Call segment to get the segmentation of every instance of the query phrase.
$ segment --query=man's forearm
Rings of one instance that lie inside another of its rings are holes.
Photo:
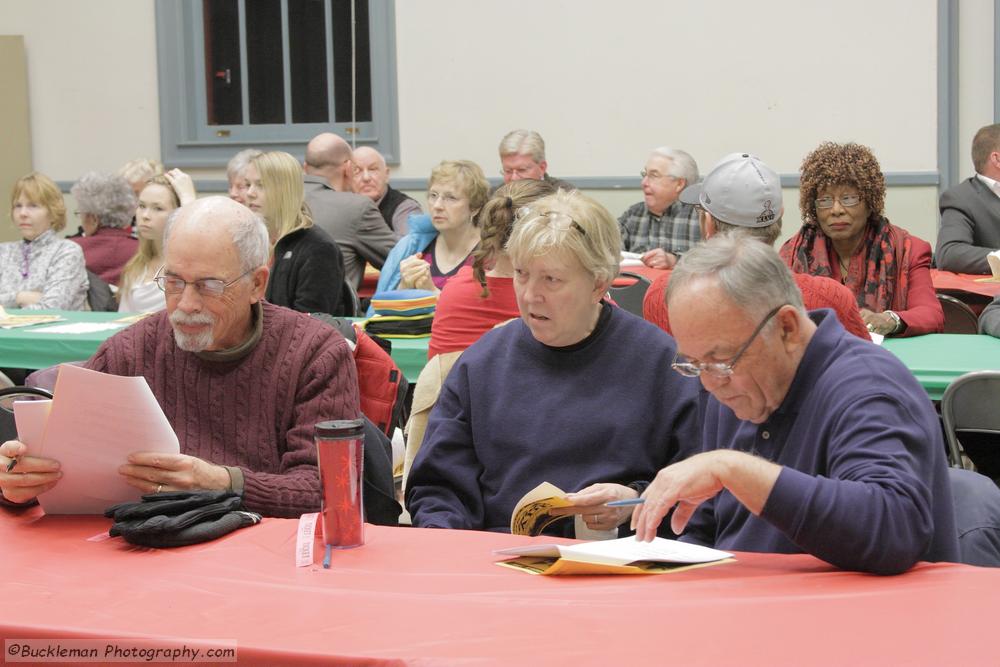
[[[781,466],[756,456],[742,452],[731,450],[717,450],[718,457],[717,466],[719,479],[725,488],[756,516],[761,514],[781,471]]]

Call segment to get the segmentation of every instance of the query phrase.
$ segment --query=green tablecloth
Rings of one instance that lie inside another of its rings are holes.
[[[65,362],[87,360],[105,339],[123,329],[126,325],[116,329],[86,333],[45,333],[46,329],[71,323],[98,322],[110,322],[120,318],[125,314],[101,312],[63,311],[25,311],[9,309],[8,314],[53,314],[62,316],[66,321],[13,329],[0,329],[0,367],[37,369],[44,368]]]
[[[44,368],[65,362],[86,360],[94,353],[102,342],[123,328],[87,333],[45,333],[45,329],[58,325],[85,322],[110,322],[121,317],[119,313],[71,311],[29,311],[9,310],[9,314],[56,314],[65,318],[64,322],[44,324],[16,329],[0,329],[0,367],[37,369]],[[392,357],[411,383],[415,382],[427,360],[428,339],[392,339]]]
[[[937,334],[901,339],[886,339],[882,345],[895,354],[914,374],[933,400],[939,401],[949,383],[964,373],[977,370],[1000,370],[1000,339],[986,336],[947,334]],[[44,330],[56,325],[47,324],[18,329],[0,330],[0,367],[37,369],[48,367],[62,362],[84,360],[90,357],[104,340],[120,330],[70,334],[47,334]],[[392,339],[392,356],[410,383],[415,382],[427,359],[428,339]],[[21,311],[11,310],[11,314],[34,312],[58,314],[67,320],[59,324],[82,322],[109,322],[121,317],[118,313],[63,311]]]
[[[883,346],[895,354],[913,373],[933,401],[940,401],[947,386],[960,375],[976,370],[1000,370],[1000,339],[983,335],[933,334],[908,338],[885,338]]]

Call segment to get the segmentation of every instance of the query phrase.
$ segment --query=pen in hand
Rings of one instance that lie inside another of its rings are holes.
[[[622,500],[612,501],[605,503],[605,507],[618,507],[639,505],[644,503],[645,499],[641,497],[626,499]]]
[[[6,468],[6,472],[10,472],[14,469],[18,462],[18,458],[12,458],[12,459],[8,464]]]

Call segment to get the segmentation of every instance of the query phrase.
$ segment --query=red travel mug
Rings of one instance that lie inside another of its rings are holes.
[[[314,435],[318,454],[319,470],[322,488],[322,513],[324,543],[337,548],[348,548],[360,546],[364,543],[363,518],[363,458],[364,436],[362,419],[325,421],[316,425]]]

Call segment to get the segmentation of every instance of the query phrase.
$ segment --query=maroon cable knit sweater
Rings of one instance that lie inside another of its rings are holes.
[[[260,341],[244,356],[232,361],[209,361],[177,348],[165,310],[150,316],[107,340],[85,366],[109,374],[145,377],[178,438],[181,452],[221,465],[242,469],[244,506],[268,516],[293,517],[320,509],[321,495],[313,433],[314,424],[329,419],[348,419],[360,416],[356,368],[346,340],[331,327],[307,315],[266,303],[262,305],[263,325]]]

